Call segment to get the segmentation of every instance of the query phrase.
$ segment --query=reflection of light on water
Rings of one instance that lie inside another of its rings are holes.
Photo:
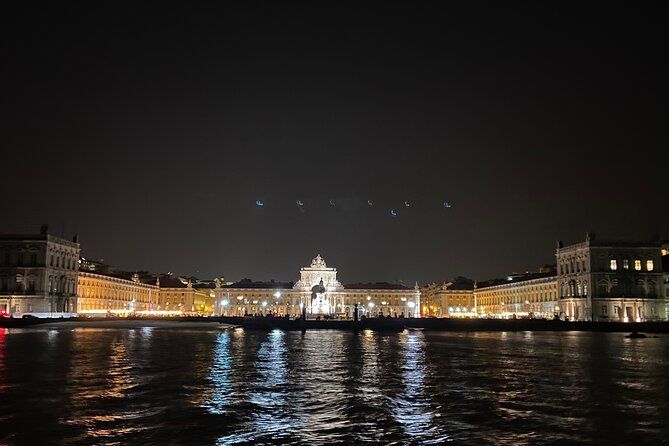
[[[0,395],[4,393],[7,388],[5,376],[5,339],[7,330],[4,328],[0,328]]]
[[[125,391],[133,387],[132,366],[128,358],[126,348],[124,342],[120,340],[112,345],[110,358],[110,362],[108,366],[108,381],[110,385],[103,394],[104,397],[123,398],[125,395]]]
[[[233,391],[230,380],[232,372],[232,362],[230,350],[230,335],[227,331],[219,334],[217,340],[214,352],[214,358],[213,363],[209,377],[211,383],[212,391],[210,398],[202,404],[210,413],[219,414],[224,413],[231,400]]]
[[[141,328],[141,333],[144,341],[146,342],[150,341],[154,331],[154,327],[145,327]]]
[[[365,330],[362,345],[363,366],[361,376],[361,380],[363,396],[376,399],[382,396],[381,393],[377,387],[371,387],[366,384],[370,383],[374,383],[378,382],[378,352],[376,338],[376,334],[370,330]]]
[[[393,413],[396,420],[401,423],[406,434],[412,437],[430,435],[430,431],[434,431],[433,420],[433,414],[430,410],[430,406],[424,391],[425,381],[425,340],[423,334],[410,333],[403,344],[404,348],[402,352],[404,357],[404,362],[402,366],[402,379],[405,391],[397,398]]]
[[[56,341],[58,336],[58,330],[54,329],[51,329],[47,331],[47,338],[49,343],[52,343]]]
[[[278,416],[277,411],[285,408],[285,387],[287,374],[286,367],[286,361],[285,332],[278,330],[273,330],[259,347],[257,360],[255,365],[258,375],[258,382],[256,387],[249,396],[251,402],[260,408],[254,414],[257,430],[261,432],[278,432],[288,429],[290,424],[286,417]]]

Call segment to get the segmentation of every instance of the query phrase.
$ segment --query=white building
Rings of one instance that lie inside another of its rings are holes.
[[[77,282],[80,247],[76,237],[71,241],[49,234],[47,225],[43,225],[39,234],[10,234],[0,235],[0,312],[11,315],[20,316],[26,313],[41,316],[53,316],[65,313],[72,313],[76,311]]]
[[[308,315],[312,317],[327,316],[352,318],[357,303],[360,315],[375,316],[420,317],[420,292],[417,285],[412,288],[403,285],[384,282],[370,283],[343,284],[338,280],[336,268],[329,267],[321,256],[317,255],[308,267],[300,268],[300,279],[296,282],[256,282],[246,279],[216,288],[217,306],[221,315],[265,314],[270,313],[280,316],[288,315],[296,317],[300,315],[302,306],[306,306]],[[314,300],[311,293],[315,293]]]
[[[560,314],[570,320],[635,322],[666,319],[666,302],[662,266],[661,247],[659,242],[633,242],[596,240],[593,234],[588,234],[585,241],[565,247],[559,242],[556,250],[558,291]]]

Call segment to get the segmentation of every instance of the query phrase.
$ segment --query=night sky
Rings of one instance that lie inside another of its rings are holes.
[[[460,274],[481,280],[554,262],[555,240],[579,241],[589,229],[602,238],[650,238],[657,233],[669,238],[669,208],[667,204],[668,80],[666,10],[612,6],[591,11],[558,3],[508,10],[475,4],[471,10],[434,8],[413,3],[361,5],[281,5],[277,2],[217,2],[201,7],[188,2],[163,7],[55,3],[46,10],[35,1],[2,8],[2,96],[0,103],[3,154],[0,232],[37,232],[44,221],[55,234],[80,235],[84,255],[127,268],[210,277],[297,280],[299,268],[320,252],[343,281],[440,281]]]

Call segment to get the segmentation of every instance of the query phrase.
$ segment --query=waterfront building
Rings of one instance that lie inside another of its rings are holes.
[[[299,307],[300,301],[292,293],[293,282],[255,281],[248,279],[243,279],[237,282],[222,284],[215,290],[219,310],[218,314],[225,316],[262,314],[271,313],[277,315],[299,315]]]
[[[159,294],[157,310],[161,312],[175,312],[192,315],[211,315],[213,310],[216,293],[209,283],[198,283],[195,278],[176,277],[170,274],[158,275],[156,283],[159,287]]]
[[[199,281],[194,278],[175,277],[171,274],[152,275],[146,272],[132,272],[124,271],[100,261],[81,258],[79,270],[79,294],[77,306],[77,312],[83,315],[99,314],[126,315],[132,314],[147,315],[211,315],[214,296],[215,281]]]
[[[420,291],[417,285],[412,288],[400,284],[382,283],[368,283],[342,284],[337,278],[337,268],[328,267],[322,256],[317,255],[308,266],[300,269],[300,279],[296,282],[257,282],[247,279],[229,284],[222,284],[215,289],[216,299],[220,307],[220,314],[227,315],[263,314],[271,313],[280,316],[288,315],[296,317],[300,315],[302,307],[306,306],[308,315],[315,317],[353,317],[357,303],[360,315],[374,316],[381,315],[419,317],[420,301]]]
[[[569,320],[600,321],[615,321],[628,322],[666,319],[666,300],[662,267],[661,245],[659,241],[643,242],[632,242],[596,240],[593,234],[587,234],[585,241],[567,246],[559,242],[556,251],[558,273],[557,277],[560,314]]]
[[[77,313],[90,315],[101,314],[112,314],[123,315],[136,312],[143,313],[149,313],[157,309],[159,296],[159,288],[156,284],[155,277],[137,273],[100,271],[95,272],[81,269],[78,276],[78,287],[79,293],[77,301]],[[84,264],[85,259],[82,263],[82,269]]]
[[[509,318],[514,317],[540,317],[552,319],[557,314],[557,280],[554,270],[534,273],[515,274],[503,279],[495,279],[478,283],[474,291],[477,306],[476,310],[478,314],[493,317]]]
[[[475,316],[475,306],[474,281],[463,277],[457,277],[450,281],[439,284],[433,283],[421,288],[421,312],[424,317],[452,317]]]
[[[20,317],[24,313],[47,316],[74,312],[76,308],[78,264],[80,248],[76,235],[72,241],[50,234],[47,225],[43,225],[39,234],[10,234],[0,235],[0,312]]]

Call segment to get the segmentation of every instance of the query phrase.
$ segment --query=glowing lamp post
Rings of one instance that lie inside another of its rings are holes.
[[[415,316],[414,311],[416,305],[415,302],[411,301],[410,301],[406,303],[408,304],[407,305],[410,310],[411,317],[413,317]]]

